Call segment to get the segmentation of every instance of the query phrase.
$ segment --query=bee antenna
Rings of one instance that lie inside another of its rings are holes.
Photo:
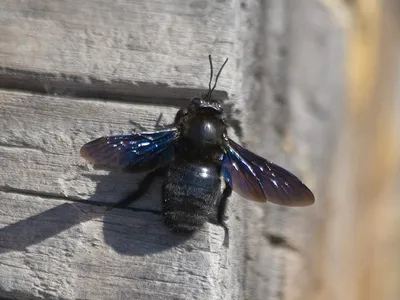
[[[211,88],[211,84],[213,76],[213,67],[211,55],[209,55],[210,71],[210,73],[209,88],[206,98],[211,98],[212,89]]]
[[[215,88],[217,84],[218,79],[222,71],[228,60],[228,58],[226,58],[225,62],[224,62],[219,71],[217,74],[214,85],[209,94],[209,98],[211,99],[211,95]]]

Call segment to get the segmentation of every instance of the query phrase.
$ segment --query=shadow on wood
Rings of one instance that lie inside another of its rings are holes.
[[[107,176],[92,176],[98,179],[96,193],[86,200],[77,200],[64,203],[48,210],[0,229],[0,253],[12,251],[25,251],[27,247],[37,244],[60,233],[69,229],[78,224],[97,219],[102,218],[103,225],[104,241],[117,252],[126,255],[143,255],[160,252],[183,243],[192,235],[178,235],[173,233],[164,225],[160,209],[142,208],[114,209],[107,211],[110,205],[120,199],[111,199],[107,202],[103,201],[104,187],[115,189],[125,189],[120,186],[126,184],[125,180],[121,180],[121,176],[127,176],[132,175],[118,172],[112,172]],[[138,201],[155,202],[145,196]],[[57,198],[55,197],[41,195],[45,198]],[[141,174],[133,177],[141,177]],[[132,188],[136,188],[133,183]],[[17,191],[9,191],[14,193]]]
[[[165,83],[154,82],[144,82],[129,80],[104,80],[93,77],[82,77],[75,75],[67,74],[38,73],[30,71],[7,68],[2,68],[0,71],[0,85],[2,89],[21,90],[43,94],[92,99],[99,99],[128,102],[181,107],[187,105],[188,100],[208,91],[206,89],[196,88],[189,88],[183,83],[176,82],[176,86],[183,86],[181,87],[172,87]],[[216,90],[213,94],[213,99],[221,101],[227,99],[228,95],[226,91]],[[206,86],[207,82],[199,82],[198,86]]]

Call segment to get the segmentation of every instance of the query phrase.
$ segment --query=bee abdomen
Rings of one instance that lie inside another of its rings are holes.
[[[199,213],[177,210],[171,210],[165,209],[163,213],[164,221],[173,231],[178,232],[190,232],[194,231],[198,229],[206,222],[208,218],[208,212],[203,213]]]
[[[174,231],[181,232],[190,232],[199,229],[208,219],[210,214],[214,211],[216,202],[221,196],[220,185],[221,185],[218,166],[208,163],[192,163],[186,162],[184,163],[175,163],[171,165],[165,180],[164,189],[163,215],[165,223]]]

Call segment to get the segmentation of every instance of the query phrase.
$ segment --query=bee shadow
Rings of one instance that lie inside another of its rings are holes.
[[[152,253],[161,252],[184,243],[192,236],[185,234],[179,234],[173,233],[164,224],[161,212],[162,208],[162,199],[161,195],[163,178],[157,178],[150,187],[147,193],[128,207],[123,209],[113,209],[106,211],[103,220],[103,225],[104,241],[114,249],[118,253],[129,255],[144,255]],[[122,199],[128,194],[137,188],[137,184],[143,179],[144,174],[121,173],[112,173],[97,184],[96,194],[89,200],[107,202],[110,200],[115,203]],[[115,194],[107,188],[114,185],[115,182],[118,182],[119,197],[115,197]],[[95,198],[97,193],[103,197],[100,199]],[[104,199],[104,197],[110,197],[110,199]]]
[[[150,188],[149,193],[146,194],[130,208],[122,209],[110,209],[111,204],[115,203],[137,187],[137,184],[144,175],[133,174],[118,172],[112,172],[105,176],[91,175],[92,179],[97,181],[96,191],[88,200],[75,200],[66,202],[68,198],[44,195],[40,193],[30,194],[45,207],[51,207],[39,213],[6,226],[0,229],[0,253],[19,251],[24,251],[31,246],[52,238],[71,238],[67,231],[73,231],[76,226],[89,221],[100,220],[103,224],[104,241],[117,252],[122,254],[140,256],[153,253],[161,252],[184,243],[191,237],[187,235],[178,235],[170,232],[163,222],[161,214],[161,181],[154,183]],[[18,192],[9,189],[9,201],[14,201],[10,206],[17,202]],[[86,235],[82,243],[90,243],[91,237]],[[56,200],[63,200],[65,203],[55,206],[53,205]],[[26,200],[19,200],[23,206],[29,205]],[[23,197],[29,193],[20,193]],[[31,205],[37,205],[33,199]]]

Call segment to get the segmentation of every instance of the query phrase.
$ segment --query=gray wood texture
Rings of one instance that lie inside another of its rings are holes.
[[[324,201],[318,198],[324,179],[342,105],[344,34],[335,14],[322,3],[312,0],[192,1],[63,1],[59,0],[27,1],[0,0],[0,225],[0,297],[10,299],[300,299],[301,289],[308,284],[307,266],[311,261],[306,248],[313,242],[314,228]],[[143,176],[94,169],[79,157],[79,148],[89,140],[107,134],[132,131],[140,124],[147,129],[171,123],[178,108],[186,105],[188,100],[207,88],[209,75],[208,54],[212,54],[216,69],[227,56],[229,61],[221,76],[215,96],[224,101],[232,127],[229,134],[254,151],[298,174],[316,192],[317,204],[310,208],[284,208],[270,204],[262,205],[244,201],[234,194],[229,207],[230,244],[228,249],[222,246],[224,230],[211,223],[189,239],[174,235],[165,228],[159,215],[161,182],[156,182],[149,193],[131,208],[108,211],[94,203],[113,203],[134,189]]]
[[[324,190],[329,179],[331,159],[337,139],[345,95],[345,35],[346,31],[345,10],[339,5],[328,6],[324,1],[300,0],[249,1],[243,22],[247,27],[241,29],[243,33],[244,55],[241,85],[242,98],[236,103],[241,109],[241,127],[243,131],[242,141],[252,150],[296,173],[307,183],[316,195],[316,203],[310,208],[288,208],[270,204],[260,205],[249,203],[245,204],[246,236],[246,269],[245,288],[248,299],[272,300],[283,299],[308,299],[306,294],[312,279],[310,269],[316,267],[312,249],[318,246],[315,241],[323,222],[320,218],[327,205]]]

